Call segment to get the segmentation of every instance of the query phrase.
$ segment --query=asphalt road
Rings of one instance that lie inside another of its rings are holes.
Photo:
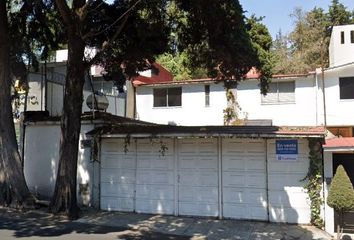
[[[152,240],[162,239],[171,240],[183,240],[190,239],[189,237],[163,234],[151,232],[135,231],[115,227],[99,226],[74,222],[64,219],[66,218],[51,215],[44,212],[34,211],[23,212],[14,210],[9,210],[5,208],[0,208],[0,240],[17,239],[73,239],[77,240],[86,239],[93,239],[98,240],[103,239],[108,240],[113,239],[117,240],[121,239],[130,240],[143,240],[141,239]]]

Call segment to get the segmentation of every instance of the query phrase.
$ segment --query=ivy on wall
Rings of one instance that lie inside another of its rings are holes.
[[[323,178],[322,177],[323,170],[322,151],[322,143],[320,139],[308,139],[308,145],[310,150],[309,153],[309,158],[310,160],[308,172],[303,181],[307,181],[304,187],[307,191],[310,200],[311,216],[311,224],[319,228],[323,228],[323,224],[324,224],[323,220],[321,216],[321,207],[323,203],[322,194],[321,196]]]
[[[226,91],[227,107],[223,110],[224,118],[224,125],[244,125],[247,120],[247,113],[243,113],[241,108],[238,103],[234,94],[233,89],[234,86],[229,84],[225,84]],[[241,115],[245,115],[242,119]]]

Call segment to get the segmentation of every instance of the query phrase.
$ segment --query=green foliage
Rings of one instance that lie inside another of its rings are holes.
[[[328,195],[327,202],[328,205],[333,208],[337,211],[342,212],[348,211],[354,209],[354,192],[352,184],[345,170],[342,165],[339,165],[333,178],[331,184]]]
[[[258,59],[258,64],[255,65],[256,69],[260,70],[262,74],[260,78],[261,93],[265,95],[268,89],[268,85],[273,74],[273,56],[271,50],[272,43],[272,39],[267,27],[260,22],[264,19],[262,17],[258,18],[253,15],[249,18],[248,18],[246,23],[247,31],[251,39],[252,45],[256,52]]]
[[[323,169],[322,160],[322,153],[321,142],[317,139],[309,139],[309,150],[310,148],[309,157],[310,160],[308,172],[306,176],[303,180],[307,181],[304,187],[307,191],[309,198],[311,202],[310,209],[311,207],[311,224],[322,229],[323,225],[323,221],[321,217],[321,206],[323,202],[321,194],[322,186],[322,173]]]
[[[226,91],[227,106],[223,111],[224,126],[225,125],[244,125],[247,120],[247,113],[244,113],[239,105],[235,96],[232,89],[233,85],[232,86],[233,80],[230,85],[226,83],[225,85]]]
[[[253,46],[245,24],[245,19],[242,8],[238,1],[230,0],[215,1],[213,0],[198,0],[196,1],[176,1],[179,9],[184,13],[185,22],[178,25],[180,32],[178,35],[178,49],[186,49],[192,66],[190,67],[200,67],[208,70],[208,76],[215,78],[226,79],[234,78],[238,80],[248,72],[253,67],[261,66],[256,50]],[[263,69],[259,68],[262,74]]]
[[[195,79],[206,78],[207,76],[207,70],[202,68],[191,68],[190,66],[191,64],[187,52],[183,51],[185,52],[175,54],[167,53],[160,55],[156,58],[156,61],[169,71],[171,72],[174,77],[174,80],[184,80]]]
[[[268,88],[268,83],[273,71],[272,56],[270,52],[272,41],[271,35],[265,25],[261,23],[263,18],[258,18],[253,15],[246,20],[243,15],[241,6],[235,1],[228,1],[196,1],[191,2],[183,1],[173,1],[168,4],[167,10],[170,22],[172,26],[172,32],[170,36],[171,53],[165,53],[157,57],[157,61],[172,73],[176,80],[183,80],[210,77],[214,78],[229,79],[231,78],[237,81],[249,71],[251,67],[255,67],[261,72],[260,83],[262,93],[266,92]],[[229,112],[225,110],[227,116]]]
[[[353,23],[353,13],[347,10],[347,8],[341,3],[339,3],[339,0],[332,0],[332,4],[329,6],[328,17],[330,22],[332,26],[338,25],[342,25],[346,24]]]
[[[337,0],[333,0],[327,11],[321,8],[316,7],[310,11],[306,12],[300,8],[295,8],[291,16],[294,20],[295,29],[287,36],[283,36],[282,34],[278,34],[276,39],[273,43],[272,50],[275,56],[274,61],[275,65],[274,69],[274,73],[278,74],[291,73],[306,73],[320,67],[328,67],[328,48],[332,27],[336,25],[350,24],[354,22],[354,16],[353,12],[349,10]]]

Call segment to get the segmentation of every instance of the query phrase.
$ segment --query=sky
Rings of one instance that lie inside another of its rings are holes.
[[[274,40],[276,34],[280,29],[285,34],[291,32],[294,26],[293,19],[291,19],[290,15],[293,11],[295,7],[300,7],[305,10],[311,10],[315,7],[319,7],[323,8],[327,13],[328,7],[331,3],[331,0],[239,0],[245,12],[245,16],[249,16],[254,13],[257,16],[265,16],[263,22],[268,28]],[[352,10],[354,9],[354,0],[340,0],[339,2],[341,3],[349,9]]]

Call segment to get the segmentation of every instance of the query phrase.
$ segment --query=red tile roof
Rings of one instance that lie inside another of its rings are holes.
[[[212,82],[222,81],[222,79],[208,78],[195,79],[185,80],[173,81],[173,75],[160,65],[156,63],[152,64],[159,69],[159,74],[155,76],[151,77],[138,76],[138,77],[133,80],[133,82],[134,86],[149,85],[163,85],[174,84],[178,85],[183,84],[197,83]],[[310,73],[304,74],[285,74],[273,75],[273,78],[289,78],[306,77],[310,75],[315,74],[311,72]],[[244,79],[257,79],[260,77],[260,73],[258,72],[256,68],[252,68],[244,77]]]
[[[148,77],[139,75],[139,76],[134,79],[133,80],[133,84],[136,86],[152,84],[156,84],[160,83],[165,82],[171,83],[173,80],[173,75],[167,70],[163,67],[157,63],[153,63],[152,65],[159,70],[157,75],[152,75],[152,77]]]
[[[342,138],[338,138],[326,139],[326,142],[324,146],[322,147],[327,148],[331,148],[348,147],[354,147],[354,137],[340,137]]]

